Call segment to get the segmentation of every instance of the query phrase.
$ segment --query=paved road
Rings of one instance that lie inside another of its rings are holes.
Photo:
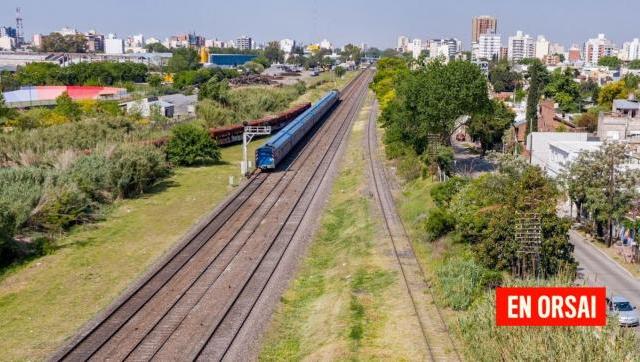
[[[606,286],[608,295],[614,294],[623,296],[630,300],[635,306],[640,306],[640,281],[627,272],[624,268],[604,254],[578,233],[572,229],[570,232],[570,239],[575,248],[574,255],[579,264],[579,270],[584,276],[588,285],[601,286]]]
[[[452,140],[452,146],[454,150],[454,154],[456,165],[456,173],[468,176],[479,176],[481,173],[494,171],[493,165],[483,157],[481,155],[471,152],[468,147],[465,147],[465,144],[454,140]]]

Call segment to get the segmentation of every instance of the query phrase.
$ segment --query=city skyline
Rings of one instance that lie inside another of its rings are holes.
[[[575,3],[539,0],[534,7],[525,7],[514,2],[504,3],[498,0],[482,1],[462,0],[455,3],[425,2],[414,0],[402,0],[391,3],[374,3],[358,0],[347,3],[331,0],[320,3],[316,0],[306,3],[283,0],[265,3],[254,0],[246,2],[242,12],[232,3],[211,3],[193,0],[182,1],[179,10],[174,2],[145,0],[133,2],[114,0],[107,3],[97,3],[75,0],[61,0],[52,8],[43,9],[42,4],[34,0],[25,0],[12,3],[4,3],[0,9],[0,25],[15,26],[15,7],[22,7],[26,39],[36,32],[46,34],[66,26],[85,31],[92,29],[105,33],[113,32],[123,36],[141,33],[148,37],[164,38],[174,34],[195,32],[209,38],[234,39],[243,34],[250,35],[259,42],[289,38],[308,43],[326,38],[339,45],[362,42],[381,48],[394,47],[398,35],[424,39],[448,37],[455,37],[463,41],[464,49],[470,49],[471,20],[474,16],[485,15],[495,16],[498,20],[498,31],[504,39],[520,30],[533,36],[544,34],[550,41],[569,46],[574,43],[580,44],[602,32],[619,46],[624,42],[640,36],[640,30],[634,27],[634,15],[640,11],[640,3],[627,0],[616,2],[617,8],[626,10],[615,14],[615,21],[602,16],[595,6],[598,2],[591,0],[583,1],[580,7],[575,7]],[[568,17],[572,26],[564,26]]]

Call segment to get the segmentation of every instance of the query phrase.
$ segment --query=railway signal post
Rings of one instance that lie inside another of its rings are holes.
[[[271,135],[271,126],[245,126],[243,136],[243,160],[241,164],[241,171],[242,175],[246,175],[249,173],[248,154],[248,145],[252,140],[255,136],[266,135]]]

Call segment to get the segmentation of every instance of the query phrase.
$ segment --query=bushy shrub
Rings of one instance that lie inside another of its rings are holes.
[[[447,181],[439,183],[433,186],[430,191],[430,194],[435,204],[439,207],[447,207],[454,196],[469,182],[468,179],[457,176],[448,179]]]
[[[189,124],[177,125],[172,130],[172,134],[167,146],[167,159],[174,164],[188,166],[220,161],[220,151],[206,130],[196,125]]]
[[[430,240],[434,240],[440,237],[445,235],[453,230],[454,225],[454,221],[451,215],[447,211],[446,209],[440,207],[431,209],[428,214],[424,225],[427,236]]]
[[[45,181],[48,177],[50,171],[32,167],[18,167],[16,168],[0,168],[0,202],[11,211],[15,225],[18,226],[23,225],[29,219],[31,212],[38,203],[42,194]]]
[[[111,157],[110,168],[110,184],[114,187],[117,197],[122,198],[133,197],[143,193],[156,183],[160,179],[164,177],[168,174],[169,170],[166,164],[164,154],[159,150],[153,147],[138,147],[134,145],[123,145],[118,148]]]
[[[51,232],[59,232],[73,225],[88,221],[92,213],[94,204],[88,195],[81,190],[75,183],[68,182],[55,185],[51,185],[47,187],[40,200],[39,204],[33,212],[30,222],[34,227]]]
[[[109,160],[104,156],[98,154],[82,157],[78,159],[64,176],[64,182],[75,183],[81,191],[88,195],[94,200],[102,202],[108,202],[112,200],[113,185],[111,184]]]

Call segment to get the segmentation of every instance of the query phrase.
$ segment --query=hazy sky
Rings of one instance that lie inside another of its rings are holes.
[[[618,44],[640,36],[638,17],[640,13],[640,0],[617,0],[613,2],[598,0],[458,0],[421,1],[417,0],[275,0],[271,1],[249,0],[239,1],[223,0],[3,0],[0,6],[0,25],[15,25],[15,6],[21,6],[26,34],[51,32],[65,26],[74,27],[81,31],[92,29],[105,33],[114,32],[121,36],[142,33],[147,37],[153,36],[163,39],[169,35],[194,31],[209,38],[230,39],[246,34],[261,42],[276,39],[291,38],[305,42],[318,41],[325,37],[338,46],[350,42],[363,42],[380,47],[393,47],[399,34],[426,39],[448,36],[460,38],[465,48],[469,48],[471,19],[475,15],[493,15],[499,18],[499,30],[506,45],[506,38],[520,29],[532,35],[543,34],[552,41],[569,45],[579,43],[601,32]]]

